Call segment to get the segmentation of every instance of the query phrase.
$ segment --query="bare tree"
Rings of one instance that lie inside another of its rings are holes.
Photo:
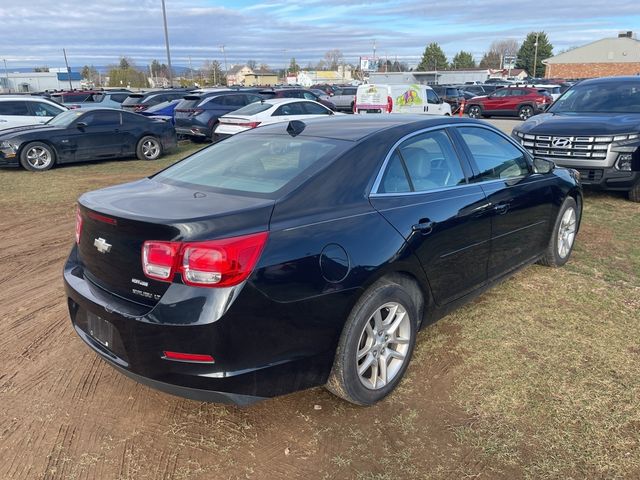
[[[497,53],[503,64],[504,56],[513,56],[517,55],[520,46],[518,41],[514,39],[504,39],[492,42],[490,49],[491,52]]]
[[[344,56],[342,52],[338,49],[334,49],[326,52],[324,56],[324,61],[326,65],[329,70],[337,70],[339,66],[344,62]]]

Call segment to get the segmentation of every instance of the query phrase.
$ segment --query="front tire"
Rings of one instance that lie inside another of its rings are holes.
[[[20,164],[26,169],[32,171],[45,171],[50,169],[55,165],[56,157],[54,149],[48,144],[41,142],[31,142],[23,148],[20,154]]]
[[[136,151],[136,155],[138,159],[143,160],[148,160],[150,161],[158,159],[162,154],[162,145],[158,138],[153,136],[145,136],[140,139],[137,145]]]
[[[418,310],[412,297],[403,286],[383,279],[375,284],[363,294],[351,311],[344,328],[337,349],[333,367],[327,383],[326,388],[337,396],[357,405],[372,405],[388,395],[400,382],[409,363],[415,344],[418,321]]]
[[[573,248],[579,222],[580,213],[578,210],[576,202],[572,197],[567,197],[561,207],[555,223],[553,232],[548,246],[543,257],[539,261],[540,264],[551,267],[560,267],[567,263]]]

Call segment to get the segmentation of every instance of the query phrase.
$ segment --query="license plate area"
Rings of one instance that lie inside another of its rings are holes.
[[[108,349],[113,350],[114,346],[115,328],[110,322],[90,312],[87,312],[87,331],[92,338]]]

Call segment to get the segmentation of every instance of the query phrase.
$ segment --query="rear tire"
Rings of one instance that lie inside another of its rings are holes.
[[[26,170],[39,172],[51,169],[56,164],[56,155],[54,149],[48,144],[41,142],[30,142],[22,150],[20,154],[20,163]]]
[[[538,262],[539,264],[551,267],[560,267],[567,263],[572,251],[574,244],[580,217],[576,202],[572,197],[567,197],[560,208],[549,243],[544,255]]]
[[[640,202],[640,180],[638,180],[638,182],[633,186],[631,190],[629,190],[628,195],[629,200],[633,202]]]
[[[534,112],[532,107],[528,105],[524,105],[520,107],[518,111],[518,115],[521,120],[525,121],[532,116],[533,116]]]
[[[161,157],[163,152],[162,149],[162,145],[158,138],[153,136],[143,136],[139,141],[136,148],[136,155],[138,159],[143,160],[148,160],[150,161],[155,160]]]
[[[400,382],[408,365],[414,348],[418,324],[418,309],[406,287],[384,279],[376,283],[364,293],[353,308],[346,322],[337,348],[333,367],[326,385],[327,389],[337,396],[357,405],[372,405],[388,395]]]
[[[476,118],[476,119],[482,116],[482,110],[480,106],[476,105],[471,105],[473,106],[470,106],[467,113],[470,118]]]

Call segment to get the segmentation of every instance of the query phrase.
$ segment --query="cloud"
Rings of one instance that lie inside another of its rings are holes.
[[[206,59],[224,61],[220,46],[224,44],[229,65],[253,59],[279,68],[293,57],[302,65],[319,60],[327,50],[339,48],[347,61],[356,63],[358,56],[371,55],[375,39],[378,54],[417,63],[426,43],[438,41],[450,57],[463,48],[479,58],[493,40],[505,38],[523,39],[529,31],[545,30],[557,50],[590,42],[640,23],[640,13],[636,0],[619,0],[604,16],[601,2],[539,0],[535,2],[515,2],[511,0],[486,0],[482,2],[463,2],[411,0],[384,1],[302,0],[295,2],[280,0],[250,1],[166,0],[172,55],[175,64],[186,65],[190,57],[195,67]],[[13,0],[3,0],[0,10],[0,23],[3,27],[3,40],[0,46],[0,58],[6,58],[10,66],[63,65],[62,48],[66,48],[72,65],[78,67],[87,63],[103,65],[117,62],[120,55],[127,55],[143,66],[155,58],[162,61],[165,57],[161,5],[159,0],[88,2],[77,0],[63,0],[54,6],[46,0],[29,0],[27,4]]]

